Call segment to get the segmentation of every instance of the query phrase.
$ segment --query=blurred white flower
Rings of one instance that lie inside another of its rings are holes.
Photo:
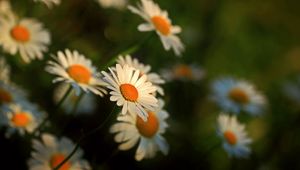
[[[214,100],[225,112],[238,113],[244,111],[252,115],[257,115],[261,114],[265,111],[267,102],[265,97],[255,89],[255,87],[251,84],[243,80],[238,80],[231,78],[222,78],[213,82],[212,87],[212,100]]]
[[[164,155],[168,154],[169,148],[168,144],[162,135],[165,131],[168,126],[166,120],[169,116],[167,112],[163,110],[164,102],[161,100],[159,100],[159,106],[156,110],[152,112],[148,112],[148,120],[146,121],[143,120],[135,114],[128,114],[124,115],[120,114],[118,118],[119,121],[110,128],[110,132],[115,134],[115,138],[114,138],[116,142],[121,143],[118,148],[121,150],[128,150],[135,146],[139,142],[138,147],[135,155],[135,159],[139,161],[145,158],[151,158],[155,156],[157,151],[161,150]]]
[[[236,116],[231,116],[221,113],[218,118],[217,123],[218,123],[217,132],[218,136],[222,138],[223,142],[223,147],[229,155],[230,157],[233,156],[239,158],[244,158],[248,157],[251,152],[251,151],[248,145],[251,144],[252,140],[251,139],[247,137],[247,133],[245,131],[245,126],[239,123],[237,120]]]
[[[48,31],[44,29],[42,24],[34,19],[30,19],[26,18],[18,20],[14,15],[9,17],[0,17],[0,44],[3,48],[4,51],[12,55],[19,53],[24,62],[28,64],[31,60],[38,59],[43,59],[43,52],[46,52],[50,43],[50,35]]]
[[[75,144],[69,139],[65,137],[58,139],[54,136],[49,134],[42,134],[41,137],[41,141],[35,139],[32,141],[33,145],[33,150],[31,154],[32,158],[30,158],[28,162],[29,170],[51,170],[59,165],[72,151],[75,147]],[[83,155],[83,151],[79,148],[71,158],[62,165],[59,169],[60,170],[91,170],[89,163],[81,158]]]
[[[184,50],[184,46],[180,39],[175,35],[181,32],[181,27],[173,25],[171,21],[168,16],[168,12],[160,9],[160,7],[155,3],[151,0],[141,0],[141,4],[137,4],[137,8],[130,5],[128,7],[130,11],[140,16],[145,20],[146,20],[146,23],[141,24],[138,26],[138,30],[143,32],[146,31],[156,31],[156,32],[159,36],[163,44],[165,50],[169,51],[172,48],[177,56],[180,56],[181,54]]]
[[[75,90],[77,97],[81,91],[87,92],[91,92],[102,97],[106,94],[106,90],[104,88],[104,81],[100,77],[100,73],[98,73],[96,69],[92,64],[91,60],[87,59],[84,55],[78,53],[76,50],[72,52],[68,49],[66,49],[64,54],[62,51],[58,51],[57,56],[53,56],[54,61],[48,61],[48,64],[45,69],[48,72],[57,76],[53,81],[53,83],[60,82],[69,83]]]

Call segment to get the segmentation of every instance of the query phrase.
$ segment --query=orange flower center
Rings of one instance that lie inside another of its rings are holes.
[[[57,153],[59,154],[55,154],[51,157],[50,164],[51,168],[55,168],[56,167],[66,158],[64,154],[63,154]],[[68,161],[64,163],[58,170],[69,170],[71,167],[71,163]]]
[[[239,88],[234,88],[232,89],[231,89],[229,93],[229,97],[234,101],[238,103],[245,104],[249,102],[249,98],[247,94],[246,95],[245,91]]]
[[[135,86],[134,86],[130,84],[124,84],[120,85],[120,90],[122,95],[125,99],[129,101],[134,102],[138,99],[138,91]]]
[[[19,25],[14,26],[11,30],[11,36],[17,41],[22,42],[26,42],[30,39],[30,35],[29,31],[26,27]]]
[[[76,82],[81,83],[88,84],[91,77],[91,72],[85,67],[81,65],[75,64],[71,66],[67,69],[67,71],[70,77],[76,81]]]
[[[174,70],[176,76],[179,77],[184,77],[190,78],[194,77],[192,76],[193,74],[191,68],[189,66],[185,65],[181,64],[183,65],[179,65],[175,68],[175,72]]]
[[[10,93],[5,90],[0,88],[0,104],[3,103],[8,103],[12,102],[13,99]]]
[[[15,113],[12,118],[11,120],[15,126],[20,127],[24,127],[29,124],[30,120],[30,118],[28,114],[24,112],[19,112],[21,113]]]
[[[155,135],[159,128],[159,122],[154,112],[148,112],[148,118],[146,122],[143,119],[138,116],[137,117],[136,122],[136,126],[139,132],[142,136],[150,138]]]
[[[166,36],[167,35],[171,32],[170,24],[169,23],[166,19],[161,17],[162,16],[153,16],[151,19],[152,22],[157,30],[162,34]]]
[[[235,145],[237,142],[237,138],[235,134],[231,131],[228,131],[228,130],[224,132],[224,136],[227,142],[231,145]]]

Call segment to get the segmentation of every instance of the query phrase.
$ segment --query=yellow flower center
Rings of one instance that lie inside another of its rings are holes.
[[[235,88],[231,89],[229,93],[229,97],[234,101],[238,103],[245,104],[249,102],[249,97],[245,92],[245,91],[239,88]]]
[[[189,66],[181,64],[182,65],[178,65],[175,69],[174,72],[176,76],[177,77],[181,77],[192,78],[193,76],[193,74],[191,68]]]
[[[11,30],[11,36],[17,41],[21,42],[25,42],[29,41],[30,37],[30,33],[28,29],[26,27],[19,25],[14,26]]]
[[[164,18],[160,16],[153,16],[151,19],[152,22],[157,30],[163,35],[167,36],[171,31],[170,25],[168,21]]]
[[[235,134],[231,131],[228,130],[224,132],[224,138],[226,139],[227,143],[229,143],[231,145],[235,145],[237,142],[237,138]]]
[[[139,132],[142,136],[150,138],[155,135],[159,128],[159,122],[154,112],[148,112],[148,118],[146,122],[143,119],[138,116],[137,117],[136,122],[136,126]]]
[[[5,90],[0,88],[0,104],[3,103],[8,103],[12,102],[13,99],[10,93]]]
[[[70,77],[76,81],[76,82],[81,83],[88,84],[91,77],[92,76],[90,71],[85,67],[81,65],[75,64],[71,66],[67,69],[67,71]]]
[[[30,118],[28,114],[24,112],[18,112],[20,113],[15,113],[12,118],[11,120],[15,126],[20,127],[24,127],[29,124],[31,119]]]
[[[54,154],[51,158],[50,163],[51,168],[55,168],[56,167],[66,158],[64,154],[56,153],[58,154]],[[64,163],[58,170],[69,170],[71,167],[71,163],[68,161]]]
[[[124,84],[120,85],[120,90],[122,95],[125,99],[129,101],[134,102],[138,99],[138,91],[135,86],[134,86],[130,84]]]

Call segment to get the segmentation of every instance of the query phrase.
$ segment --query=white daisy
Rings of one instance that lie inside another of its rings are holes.
[[[118,59],[117,58],[117,63],[123,66],[127,64],[129,66],[139,70],[140,72],[140,76],[146,74],[147,76],[147,81],[151,82],[157,89],[157,92],[162,95],[164,95],[164,91],[163,91],[162,87],[158,86],[161,84],[164,84],[165,82],[158,74],[151,72],[151,66],[149,65],[144,65],[144,64],[139,62],[135,57],[134,59],[129,55],[124,56],[120,55]]]
[[[124,9],[128,2],[126,1],[128,0],[97,0],[98,3],[104,8],[111,8]]]
[[[182,51],[184,51],[184,46],[180,39],[174,34],[177,34],[181,32],[181,27],[172,25],[171,20],[169,19],[167,11],[164,11],[160,9],[160,7],[151,0],[141,0],[141,4],[137,4],[137,8],[132,6],[128,6],[129,10],[134,13],[141,16],[143,19],[147,21],[147,23],[140,24],[138,27],[139,32],[140,31],[153,31],[155,30],[158,35],[159,35],[164,47],[167,51],[171,49],[172,48],[177,56],[181,55]]]
[[[0,58],[0,81],[5,82],[3,83],[8,83],[10,80],[10,66],[7,64],[5,59],[4,58]]]
[[[176,80],[187,80],[198,81],[202,79],[205,75],[205,72],[198,66],[194,64],[185,64],[182,63],[174,65],[171,69],[166,69],[162,70],[162,75],[165,79],[169,81]]]
[[[159,105],[154,112],[148,112],[148,119],[146,122],[139,117],[135,114],[128,114],[124,115],[120,114],[118,118],[119,122],[115,124],[110,128],[110,133],[116,133],[114,138],[116,142],[121,143],[118,148],[121,150],[127,150],[135,146],[139,142],[137,150],[135,155],[135,159],[139,161],[145,158],[153,158],[158,150],[162,151],[162,153],[166,155],[170,149],[168,144],[162,135],[165,131],[168,126],[166,120],[169,115],[165,110],[162,110],[164,103],[162,100],[159,100]]]
[[[27,101],[27,96],[26,92],[14,84],[12,83],[6,83],[2,81],[0,81],[0,106],[2,105],[6,105],[14,103],[21,104],[26,103]]]
[[[44,29],[42,24],[34,19],[29,19],[25,18],[20,20],[15,17],[0,17],[0,31],[1,29],[0,38],[0,45],[2,45],[4,51],[14,55],[19,51],[20,55],[25,63],[29,63],[32,59],[43,59],[43,52],[46,52],[50,43],[50,37],[49,32]]]
[[[84,94],[80,100],[77,107],[75,111],[77,113],[87,113],[85,114],[93,113],[96,107],[96,103],[95,96],[89,93],[88,94]],[[74,90],[72,88],[72,90],[65,100],[62,106],[67,113],[74,114],[70,112],[73,111],[74,108],[76,104],[79,99],[79,96],[76,95]],[[69,86],[68,84],[62,83],[54,90],[54,102],[57,103],[59,102],[67,91]]]
[[[42,2],[47,5],[48,8],[52,8],[54,4],[55,5],[59,5],[61,2],[61,0],[32,0],[35,2]]]
[[[111,75],[103,71],[102,72],[107,82],[107,88],[113,90],[109,93],[111,94],[110,101],[116,101],[118,106],[123,106],[122,110],[122,114],[126,114],[129,110],[130,113],[136,113],[145,120],[147,120],[148,115],[145,109],[152,110],[157,106],[157,99],[152,94],[157,90],[151,83],[147,81],[147,76],[145,75],[140,76],[140,71],[126,65],[122,66],[118,63],[115,68],[109,68]]]
[[[247,137],[247,133],[245,131],[245,126],[239,123],[237,120],[236,116],[232,116],[230,117],[229,115],[221,114],[222,115],[219,115],[217,122],[218,120],[217,134],[222,138],[223,142],[223,147],[229,155],[230,157],[233,156],[240,158],[244,158],[248,157],[251,152],[251,151],[248,145],[251,144],[252,140],[251,139]]]
[[[244,111],[252,115],[256,115],[260,114],[265,111],[266,104],[266,100],[264,96],[258,92],[256,90],[253,85],[247,82],[242,80],[238,80],[231,78],[224,78],[217,80],[213,83],[212,88],[213,91],[212,98],[224,111],[229,112],[235,113],[239,113],[242,111]]]
[[[106,90],[103,88],[104,82],[99,78],[100,74],[92,64],[91,60],[87,59],[84,55],[78,53],[76,50],[72,52],[68,49],[66,49],[64,54],[61,50],[57,53],[57,57],[52,56],[55,61],[49,61],[47,66],[45,70],[50,73],[59,76],[53,80],[53,83],[57,82],[61,82],[70,83],[73,87],[75,89],[76,95],[79,95],[82,90],[86,92],[91,92],[97,95],[102,96],[106,94]]]
[[[6,134],[9,138],[9,136],[17,131],[20,134],[24,136],[25,132],[30,133],[34,132],[34,131],[44,119],[47,115],[45,113],[38,110],[37,106],[34,105],[30,103],[25,103],[27,104],[13,104],[7,105],[7,107],[3,110],[3,114],[1,114],[2,118],[1,119],[1,124],[2,126],[6,126],[8,128]]]
[[[73,142],[70,139],[63,137],[60,140],[53,136],[54,135],[46,134],[42,134],[41,137],[41,142],[38,140],[34,139],[32,143],[33,143],[33,150],[31,154],[32,158],[30,158],[28,162],[29,170],[52,170],[56,167],[71,153],[75,146]],[[65,163],[58,169],[61,170],[91,170],[91,168],[88,162],[87,161],[82,159],[83,153],[82,149],[78,149],[74,155]]]

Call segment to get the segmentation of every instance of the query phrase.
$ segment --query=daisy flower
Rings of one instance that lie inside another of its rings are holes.
[[[118,148],[121,150],[128,150],[133,147],[138,143],[138,147],[135,155],[135,159],[139,161],[145,158],[151,158],[155,156],[156,152],[160,150],[163,154],[167,154],[169,150],[169,146],[168,144],[162,135],[165,131],[168,126],[166,120],[169,115],[165,110],[162,110],[164,103],[162,100],[159,100],[159,105],[153,113],[152,111],[148,112],[148,119],[146,122],[139,117],[135,114],[128,114],[124,115],[120,114],[118,118],[119,122],[115,124],[110,128],[110,132],[116,134],[114,138],[116,142],[121,143]]]
[[[10,66],[7,64],[5,59],[4,58],[0,58],[0,81],[5,82],[3,83],[8,83],[10,80]]]
[[[2,81],[0,81],[0,106],[2,105],[6,105],[14,103],[26,103],[27,101],[27,94],[20,88],[14,84],[12,83],[6,83]]]
[[[98,3],[104,8],[111,8],[124,9],[127,4],[127,0],[97,0]]]
[[[44,29],[42,24],[34,19],[30,19],[26,18],[18,20],[15,16],[12,17],[0,17],[0,31],[1,29],[0,38],[0,44],[3,47],[4,51],[9,53],[12,55],[18,54],[16,53],[19,52],[21,57],[25,63],[29,63],[32,59],[43,59],[43,52],[46,52],[50,43],[50,36],[48,31]]]
[[[95,110],[96,106],[96,103],[95,96],[89,93],[84,95],[83,95],[79,102],[76,110],[74,111],[77,113],[91,113]],[[67,113],[71,113],[73,110],[76,104],[79,99],[79,96],[76,95],[74,90],[72,88],[72,90],[63,103],[62,106]],[[67,91],[69,86],[67,85],[69,84],[62,83],[54,90],[54,94],[53,98],[55,103],[58,103],[62,98]]]
[[[58,51],[57,56],[58,57],[52,56],[55,61],[49,61],[47,66],[45,70],[50,73],[59,76],[53,80],[53,83],[57,82],[61,82],[70,83],[73,87],[75,89],[76,95],[79,95],[82,89],[85,92],[91,92],[97,95],[102,96],[106,94],[106,90],[103,88],[104,82],[99,78],[100,74],[92,64],[91,60],[87,59],[84,55],[78,53],[76,50],[72,52],[68,49],[66,49],[64,54],[62,51]]]
[[[251,152],[250,148],[248,146],[252,141],[251,139],[247,137],[247,133],[245,131],[245,126],[239,123],[237,120],[236,116],[231,116],[231,117],[222,113],[223,114],[220,114],[217,121],[218,121],[217,133],[219,137],[221,137],[223,141],[223,147],[229,155],[230,157],[234,156],[240,158],[244,158],[248,157]]]
[[[63,137],[61,139],[57,139],[57,138],[50,134],[42,134],[41,137],[41,141],[34,139],[32,143],[33,143],[33,150],[31,154],[31,157],[28,162],[29,170],[52,170],[56,167],[71,153],[75,146],[75,145],[70,139]],[[88,162],[87,161],[82,159],[83,151],[79,148],[74,155],[58,169],[61,170],[91,170],[91,168]]]
[[[26,104],[11,104],[7,106],[4,110],[1,120],[1,125],[9,127],[8,128],[6,134],[9,138],[9,136],[17,131],[19,134],[23,135],[26,133],[24,132],[31,133],[35,130],[47,115],[43,112],[40,112],[35,105],[31,104],[32,103],[28,103]]]
[[[34,2],[43,2],[45,4],[47,4],[45,5],[49,8],[52,8],[54,4],[55,5],[59,5],[61,2],[61,0],[34,0]]]
[[[145,109],[152,110],[157,106],[157,99],[153,95],[154,92],[156,92],[156,88],[151,83],[147,81],[147,76],[145,75],[140,76],[140,71],[126,65],[122,66],[118,63],[115,68],[109,68],[111,75],[102,70],[102,73],[105,77],[103,78],[108,82],[107,87],[111,90],[110,94],[111,94],[110,101],[116,101],[118,106],[122,106],[122,114],[126,114],[128,112],[133,113],[137,113],[143,120],[147,121],[148,114]]]
[[[160,9],[160,7],[151,0],[141,0],[141,4],[137,4],[137,8],[132,6],[128,7],[130,11],[136,14],[141,16],[146,22],[146,23],[141,24],[138,26],[138,30],[143,32],[146,31],[156,31],[160,38],[164,47],[167,51],[171,49],[172,48],[177,56],[181,55],[182,51],[184,51],[184,46],[180,39],[174,34],[177,34],[181,32],[181,27],[172,25],[171,20],[169,19],[167,11],[164,11]]]
[[[205,75],[205,73],[199,66],[192,64],[185,64],[181,63],[173,66],[172,68],[168,69],[162,70],[162,75],[165,79],[169,81],[176,80],[187,80],[198,81],[202,79]]]
[[[212,86],[213,93],[212,96],[212,100],[214,100],[225,112],[239,113],[242,111],[244,111],[252,115],[257,115],[262,113],[265,109],[266,104],[266,100],[264,96],[257,91],[253,85],[247,82],[242,80],[238,80],[231,78],[224,78],[215,81]]]
[[[127,65],[136,69],[140,71],[140,76],[144,75],[145,73],[147,76],[147,81],[151,82],[157,89],[157,92],[162,95],[164,95],[164,93],[163,89],[158,85],[166,83],[165,82],[158,74],[151,72],[151,66],[149,65],[145,65],[142,63],[140,63],[137,59],[133,59],[130,55],[123,56],[121,54],[117,60],[117,63],[123,66],[127,64]]]

